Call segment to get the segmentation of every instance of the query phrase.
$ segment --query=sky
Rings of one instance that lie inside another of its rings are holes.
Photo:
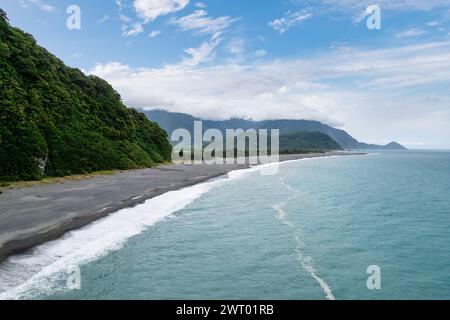
[[[236,117],[258,120],[271,119],[298,119],[317,120],[345,130],[362,142],[382,144],[395,140],[410,148],[425,149],[450,149],[450,0],[205,0],[201,1],[189,0],[0,0],[0,7],[6,11],[12,25],[20,28],[33,35],[39,43],[70,66],[78,68],[87,74],[95,74],[110,82],[130,107],[182,112],[209,119],[225,119]],[[368,28],[374,16],[365,10],[375,4],[380,10],[380,28]],[[80,28],[69,28],[66,21],[73,22],[73,4],[80,9]]]

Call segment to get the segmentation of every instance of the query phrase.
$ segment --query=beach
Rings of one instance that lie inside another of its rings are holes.
[[[127,207],[20,254],[14,254],[0,264],[0,300],[46,299],[53,300],[284,300],[312,299],[316,300],[379,299],[448,299],[449,215],[450,153],[413,151],[395,152],[376,151],[363,156],[313,155],[297,161],[298,156],[283,157],[284,164],[253,167],[249,169],[235,170],[216,178],[161,194],[136,205]],[[74,199],[75,207],[82,213],[78,198],[83,197],[75,187],[86,187],[85,206],[98,205],[111,195],[113,181],[104,182],[107,176],[61,185]],[[118,191],[116,204],[122,199],[135,199],[146,192],[127,189],[135,179],[129,171],[117,174],[122,180],[114,180]],[[162,179],[151,186],[158,187],[168,186],[168,175],[174,183],[179,175],[201,178],[190,172],[197,169],[173,165],[163,167]],[[381,290],[374,289],[368,281],[371,269],[381,269]],[[72,289],[72,275],[79,276],[79,287]],[[86,186],[95,179],[98,191]],[[275,175],[265,175],[267,169],[276,169]],[[403,277],[409,270],[414,270],[414,277]],[[157,173],[152,169],[147,174],[152,174],[155,181]],[[95,212],[87,208],[84,212],[91,219],[89,212]],[[141,181],[141,187],[153,188]],[[54,202],[47,202],[52,208],[57,207]],[[39,209],[40,216],[47,211]]]
[[[70,181],[60,184],[40,185],[28,188],[18,189],[4,189],[0,195],[0,263],[12,255],[23,252],[45,242],[57,239],[69,231],[77,229],[87,225],[92,222],[105,217],[122,209],[133,207],[143,203],[147,200],[171,191],[179,190],[200,183],[225,175],[231,171],[249,168],[249,165],[189,165],[175,164],[161,166],[156,168],[127,171],[111,175],[103,175],[84,180]],[[352,152],[328,152],[328,153],[293,155],[284,155],[280,157],[280,162],[307,158],[352,155],[361,154]]]

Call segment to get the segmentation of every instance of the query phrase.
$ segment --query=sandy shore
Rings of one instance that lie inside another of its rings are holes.
[[[91,179],[75,181],[69,181],[63,184],[43,185],[28,188],[13,190],[5,190],[0,195],[0,263],[11,255],[23,252],[45,242],[59,238],[67,232],[84,226],[92,222],[124,208],[133,207],[144,202],[149,199],[167,192],[180,189],[215,178],[222,176],[233,170],[244,169],[249,166],[243,165],[169,165],[156,168],[122,172],[114,175],[97,176]],[[330,152],[323,154],[293,155],[282,155],[280,160],[284,161],[315,157],[323,157],[337,155],[353,155],[361,153],[337,152]]]

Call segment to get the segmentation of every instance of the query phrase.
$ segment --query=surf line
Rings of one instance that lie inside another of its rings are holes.
[[[283,209],[287,203],[286,202],[278,204],[271,207],[278,212],[278,218],[280,221],[291,229],[292,229],[295,234],[295,239],[297,243],[297,252],[299,261],[304,269],[310,276],[313,279],[317,282],[325,294],[326,298],[329,300],[336,300],[331,288],[322,278],[317,275],[317,272],[313,265],[313,260],[310,256],[305,256],[304,251],[304,242],[302,241],[303,235],[302,230],[293,224],[287,217],[286,213]],[[295,190],[283,181],[281,182],[285,187],[291,191]],[[294,199],[291,196],[287,201]]]

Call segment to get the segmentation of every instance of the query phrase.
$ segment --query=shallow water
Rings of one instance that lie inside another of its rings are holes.
[[[333,157],[298,161],[282,164],[278,176],[262,176],[256,169],[231,174],[231,178],[218,180],[155,198],[138,207],[125,210],[41,247],[26,256],[17,256],[0,267],[0,298],[77,299],[335,299],[450,299],[450,153],[444,152],[387,152],[366,156]],[[366,269],[373,264],[381,268],[381,290],[368,290]],[[81,290],[67,290],[68,267],[73,265],[81,267]]]

